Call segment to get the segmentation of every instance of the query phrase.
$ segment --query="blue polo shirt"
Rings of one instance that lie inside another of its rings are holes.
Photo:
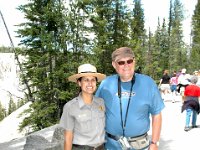
[[[140,74],[135,73],[135,82],[132,89],[131,94],[130,104],[128,112],[126,125],[125,128],[125,136],[132,137],[140,135],[145,133],[149,131],[150,127],[150,115],[154,115],[159,114],[164,107],[164,104],[157,86],[152,78],[146,75]],[[115,135],[122,136],[123,134],[120,111],[120,99],[118,96],[118,75],[112,75],[103,80],[100,85],[96,92],[96,96],[103,98],[105,103],[106,109],[106,132],[111,133],[109,134]],[[131,86],[131,81],[129,82],[121,82],[121,97],[122,109],[122,113],[123,123],[125,120],[125,116],[127,109]]]

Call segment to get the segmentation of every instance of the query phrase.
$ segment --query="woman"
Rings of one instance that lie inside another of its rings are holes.
[[[176,93],[178,81],[178,78],[175,72],[174,72],[172,77],[170,79],[170,86],[172,94],[172,101],[174,104],[176,97]]]
[[[164,70],[164,72],[162,78],[160,80],[160,85],[159,83],[161,91],[161,95],[164,101],[165,100],[169,100],[170,88],[170,76],[168,74],[168,70]]]
[[[104,128],[105,126],[105,108],[103,99],[98,98],[93,95],[96,90],[96,85],[97,81],[103,80],[106,76],[103,74],[97,72],[96,67],[90,64],[83,64],[78,67],[78,74],[74,74],[67,79],[72,82],[76,82],[80,88],[80,92],[78,96],[73,99],[65,104],[63,111],[63,113],[61,117],[60,124],[65,130],[65,136],[64,149],[67,150],[94,150],[92,149],[99,150],[104,150],[105,134]]]

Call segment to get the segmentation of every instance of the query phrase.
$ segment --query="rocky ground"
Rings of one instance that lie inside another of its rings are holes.
[[[182,103],[179,96],[178,98],[177,96],[177,100],[174,104],[170,100],[164,102],[166,107],[165,108],[162,113],[163,115],[163,122],[161,136],[160,141],[159,150],[195,150],[199,149],[200,129],[200,120],[199,115],[197,122],[198,128],[191,128],[188,132],[184,131],[185,121],[185,112],[181,113],[181,109]],[[54,126],[50,127],[34,133],[28,136],[22,137],[17,138],[10,141],[4,142],[2,143],[0,140],[0,150],[31,150],[35,149],[44,150],[62,150],[63,148],[63,129],[58,128],[58,124]],[[0,138],[2,141],[3,137],[9,137],[6,133],[9,129],[4,128],[5,132],[2,131],[2,121],[0,124],[0,133],[4,132],[2,133],[4,134],[0,134],[1,138]],[[149,134],[151,137],[151,131],[150,129]],[[13,119],[12,117],[13,121],[14,123],[14,117]]]

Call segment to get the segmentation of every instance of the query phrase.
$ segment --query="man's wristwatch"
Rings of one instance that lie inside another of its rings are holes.
[[[156,142],[152,141],[151,140],[150,144],[156,144],[154,145],[159,146],[159,141]]]

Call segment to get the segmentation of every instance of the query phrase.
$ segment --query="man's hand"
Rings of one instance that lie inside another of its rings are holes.
[[[155,144],[150,144],[149,150],[158,150],[158,146]]]

